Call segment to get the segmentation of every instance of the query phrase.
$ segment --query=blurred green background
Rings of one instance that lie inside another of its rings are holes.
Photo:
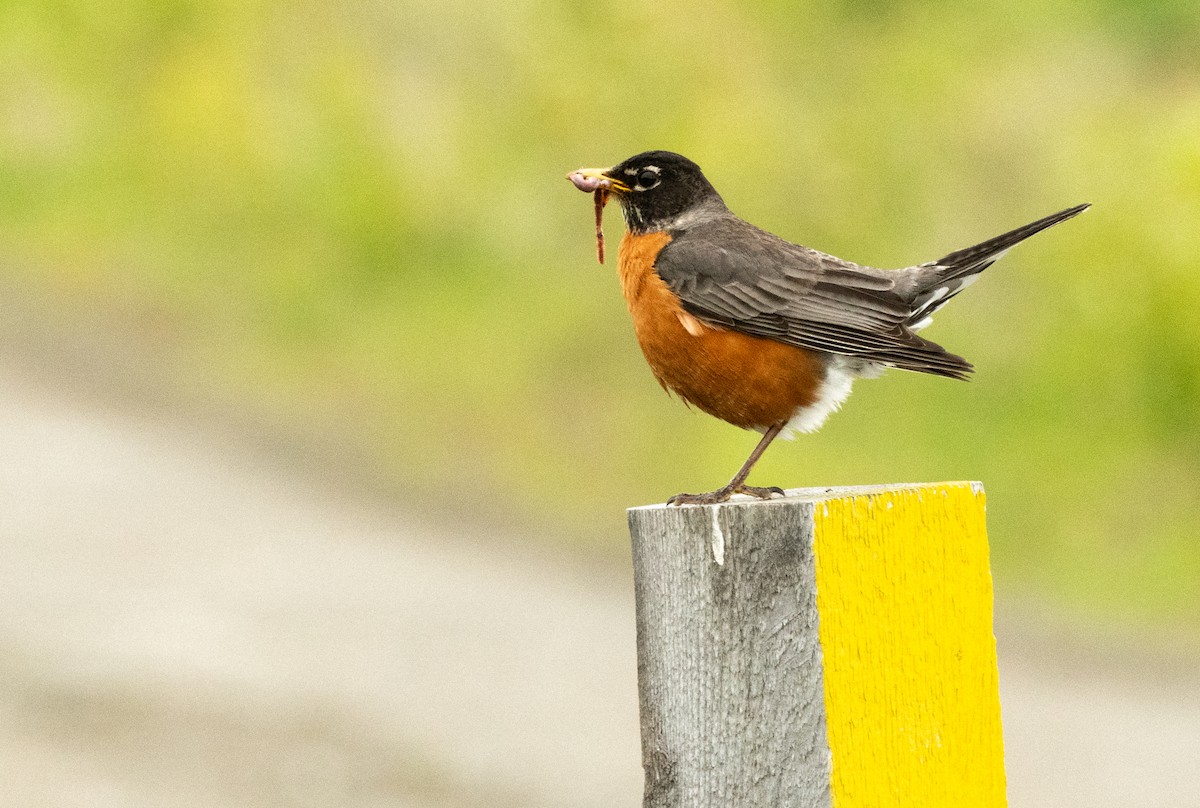
[[[1077,202],[1094,202],[1093,211],[1016,249],[926,332],[979,367],[970,385],[897,372],[864,384],[820,433],[772,448],[753,479],[790,486],[966,479],[985,481],[1000,597],[1044,599],[1089,615],[1194,626],[1200,603],[1200,56],[1200,6],[1180,0],[974,3],[906,2],[649,4],[516,2],[42,2],[0,4],[0,252],[7,311],[20,308],[56,334],[112,337],[126,360],[185,402],[207,402],[256,432],[315,447],[423,517],[616,555],[625,552],[623,508],[724,483],[757,438],[684,408],[659,390],[636,347],[612,266],[595,266],[591,202],[562,178],[578,165],[608,165],[649,147],[677,150],[700,162],[735,212],[783,236],[862,263],[896,267],[930,259]],[[614,245],[621,225],[613,208],[605,226]]]

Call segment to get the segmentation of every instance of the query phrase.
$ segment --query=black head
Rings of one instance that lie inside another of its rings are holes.
[[[620,202],[628,228],[635,232],[675,229],[684,224],[688,214],[709,209],[725,211],[723,200],[695,163],[679,154],[662,150],[642,152],[603,172],[613,183],[610,189]]]

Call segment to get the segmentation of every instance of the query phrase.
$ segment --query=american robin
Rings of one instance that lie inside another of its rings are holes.
[[[579,190],[596,193],[598,237],[600,212],[609,194],[619,201],[627,229],[618,250],[619,277],[642,351],[660,385],[699,409],[736,426],[760,432],[764,435],[730,483],[710,493],[674,495],[668,504],[715,504],[739,493],[767,499],[783,490],[745,485],[751,468],[778,435],[815,431],[846,399],[856,378],[873,378],[892,367],[966,380],[973,365],[917,334],[936,312],[1014,245],[1089,208],[1081,204],[931,262],[890,271],[859,265],[776,237],[735,216],[695,162],[670,151],[649,151],[605,169],[578,169],[567,176]]]

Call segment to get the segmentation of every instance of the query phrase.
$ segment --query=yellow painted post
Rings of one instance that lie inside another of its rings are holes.
[[[1006,798],[983,487],[969,482],[917,485],[792,491],[783,499],[673,508],[658,506],[630,510],[638,614],[639,668],[647,806],[777,806],[1003,808]]]

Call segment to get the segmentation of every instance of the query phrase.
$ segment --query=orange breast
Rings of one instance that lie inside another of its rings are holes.
[[[813,404],[825,370],[820,359],[809,352],[778,342],[706,325],[684,311],[679,300],[653,270],[653,260],[671,238],[666,232],[638,235],[626,234],[620,245],[618,264],[622,289],[632,316],[636,336],[652,371],[661,384],[701,410],[742,428],[762,429],[791,418],[797,409]]]

